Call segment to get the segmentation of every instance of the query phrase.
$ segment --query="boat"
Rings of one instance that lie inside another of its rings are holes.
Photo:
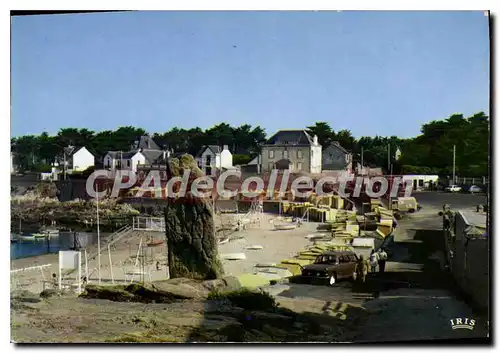
[[[295,223],[282,223],[280,224],[274,224],[275,231],[276,230],[291,230],[296,228],[297,226],[297,224]]]
[[[263,249],[263,246],[261,245],[250,245],[252,246],[247,246],[246,249],[249,250],[259,250]]]
[[[165,243],[164,242],[163,240],[151,240],[153,241],[149,241],[147,244],[148,247],[153,247],[160,246]]]
[[[227,260],[242,260],[246,259],[246,255],[243,253],[231,253],[227,254],[221,254],[221,258]]]
[[[43,234],[45,233],[35,233],[31,235],[36,239],[44,239],[48,237],[48,234],[47,233]]]
[[[229,242],[229,238],[225,238],[223,239],[219,239],[218,241],[218,245],[221,245]]]

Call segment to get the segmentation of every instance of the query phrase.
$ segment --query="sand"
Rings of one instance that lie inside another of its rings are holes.
[[[261,214],[259,224],[249,224],[245,230],[231,234],[229,242],[219,245],[218,250],[221,257],[228,253],[245,253],[246,259],[242,260],[221,260],[224,268],[225,275],[231,275],[235,276],[254,272],[254,266],[260,263],[278,263],[283,259],[293,257],[302,249],[312,242],[304,237],[316,231],[317,223],[305,223],[299,228],[292,230],[275,230],[272,222],[276,219],[275,215]],[[145,242],[150,236],[154,239],[164,240],[164,234],[159,232],[141,232],[135,231],[114,245],[111,250],[111,268],[108,249],[103,243],[101,257],[101,283],[126,283],[132,281],[149,281],[162,280],[168,278],[168,271],[165,245],[145,249],[146,260],[144,267],[140,261],[136,262],[137,253],[141,239]],[[48,254],[34,257],[11,260],[11,270],[43,265],[51,265],[40,269],[34,269],[11,274],[11,290],[22,289],[37,293],[45,289],[54,287],[52,274],[58,274],[58,254]],[[88,267],[87,283],[99,283],[98,259],[89,260],[88,265],[85,264],[85,252],[82,250],[82,276],[86,276],[86,271]],[[89,257],[97,253],[97,245],[92,245],[86,249]],[[68,278],[68,283],[76,283],[76,272]],[[237,215],[223,215],[224,221],[226,222]],[[245,248],[257,245],[262,246],[262,249],[252,250]],[[142,272],[142,275],[132,275],[133,272]],[[156,268],[156,262],[160,262],[160,270]]]

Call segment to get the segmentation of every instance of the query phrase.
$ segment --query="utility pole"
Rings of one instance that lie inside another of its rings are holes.
[[[98,193],[99,191],[97,187],[96,196],[96,203],[97,209],[96,207],[97,213],[97,231],[98,251],[98,280],[99,286],[101,283],[101,256],[100,239],[100,235],[99,216],[99,198]]]
[[[453,178],[452,185],[456,184],[455,183],[455,166],[456,150],[456,145],[454,145],[453,148]]]
[[[363,146],[361,146],[361,172],[362,174],[364,170],[363,159],[363,152],[364,154]]]
[[[388,144],[388,172],[390,169],[390,144]]]

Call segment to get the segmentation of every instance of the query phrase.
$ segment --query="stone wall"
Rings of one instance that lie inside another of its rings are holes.
[[[446,207],[443,217],[443,225],[447,254],[447,258],[450,271],[459,287],[472,299],[477,306],[484,309],[488,308],[489,302],[489,244],[488,237],[481,236],[482,232],[470,227],[460,212],[454,212]]]

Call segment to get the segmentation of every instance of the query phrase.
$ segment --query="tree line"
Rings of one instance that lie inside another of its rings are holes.
[[[455,145],[456,154],[455,163],[457,175],[470,176],[484,176],[488,174],[489,156],[489,118],[483,111],[466,118],[461,114],[455,114],[444,120],[432,121],[422,126],[420,135],[413,138],[386,137],[378,136],[373,137],[365,136],[356,139],[348,129],[336,131],[326,122],[318,122],[306,128],[310,134],[317,135],[320,142],[324,147],[337,140],[341,146],[353,153],[354,164],[360,163],[362,157],[363,165],[382,168],[395,174],[428,174],[451,175],[453,164],[453,146]],[[109,151],[128,151],[139,137],[147,134],[144,129],[125,125],[115,130],[96,132],[87,129],[63,128],[54,137],[45,132],[38,135],[27,135],[11,139],[11,149],[15,156],[15,162],[22,171],[49,171],[51,163],[62,158],[64,146],[85,146],[101,158]],[[247,163],[259,153],[259,145],[269,137],[263,127],[246,124],[237,127],[222,123],[205,130],[198,127],[187,129],[175,127],[163,133],[154,133],[149,136],[162,148],[196,155],[204,145],[228,145],[233,154],[233,161],[235,165]],[[399,159],[396,154],[398,148],[402,152]]]

